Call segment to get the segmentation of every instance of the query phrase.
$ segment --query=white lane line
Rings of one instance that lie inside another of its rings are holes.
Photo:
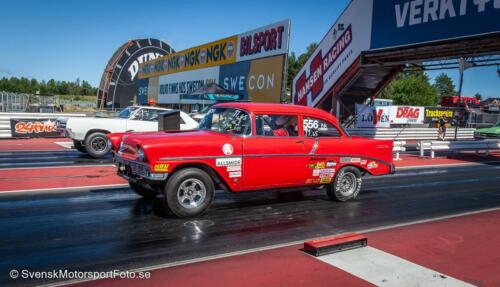
[[[441,287],[470,286],[474,286],[465,282],[406,260],[378,249],[369,246],[327,255],[315,258],[371,283],[377,286],[431,286]]]
[[[0,191],[0,197],[4,194],[8,194],[26,192],[32,192],[53,191],[78,191],[90,189],[99,189],[114,188],[118,188],[127,187],[130,185],[127,183],[125,184],[116,184],[98,185],[80,186],[70,187],[54,188],[32,189],[16,190]]]
[[[69,142],[53,142],[56,144],[63,147],[68,149],[72,149],[73,147],[73,143],[68,141]]]

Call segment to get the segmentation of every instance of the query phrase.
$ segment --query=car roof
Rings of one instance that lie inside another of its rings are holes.
[[[242,102],[232,102],[230,103],[223,103],[214,105],[214,107],[229,107],[241,109],[254,113],[261,113],[265,112],[270,113],[274,112],[277,113],[285,113],[287,112],[303,114],[315,114],[320,115],[326,117],[333,117],[331,114],[323,110],[306,106],[289,104],[269,103]]]
[[[130,107],[139,108],[146,108],[151,109],[164,110],[169,111],[173,109],[159,107],[147,106],[132,106]]]

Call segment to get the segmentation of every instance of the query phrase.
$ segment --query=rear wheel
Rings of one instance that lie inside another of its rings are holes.
[[[85,153],[87,153],[86,149],[85,148],[85,147],[82,142],[77,140],[73,140],[73,144],[74,148],[80,152]]]
[[[214,198],[215,190],[213,181],[209,175],[203,170],[196,168],[188,168],[176,172],[168,181],[164,189],[165,195],[164,199],[167,206],[170,211],[177,216],[183,218],[193,217],[201,215],[209,208]]]
[[[143,185],[129,181],[129,186],[130,184],[131,189],[139,195],[143,197],[148,199],[152,199],[156,197],[158,193],[158,192],[148,185]]]
[[[358,168],[350,166],[342,168],[338,171],[334,182],[327,187],[327,194],[329,198],[335,200],[344,202],[354,198],[359,194],[361,187],[362,183],[361,174]]]
[[[85,148],[89,155],[95,158],[100,158],[104,156],[110,151],[111,147],[108,143],[108,140],[105,133],[99,132],[95,132],[91,134],[86,137],[85,142]]]

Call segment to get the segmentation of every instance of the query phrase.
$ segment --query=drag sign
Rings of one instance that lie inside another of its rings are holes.
[[[12,137],[24,137],[22,138],[31,137],[58,137],[62,135],[57,129],[56,123],[56,119],[45,118],[47,119],[10,119],[11,131]]]

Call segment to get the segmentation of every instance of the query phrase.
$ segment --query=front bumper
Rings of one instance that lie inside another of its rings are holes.
[[[149,183],[158,183],[166,180],[168,176],[168,173],[152,173],[149,168],[149,165],[144,163],[125,159],[119,155],[115,154],[114,159],[114,163],[118,169],[117,174],[122,177],[129,181]]]

